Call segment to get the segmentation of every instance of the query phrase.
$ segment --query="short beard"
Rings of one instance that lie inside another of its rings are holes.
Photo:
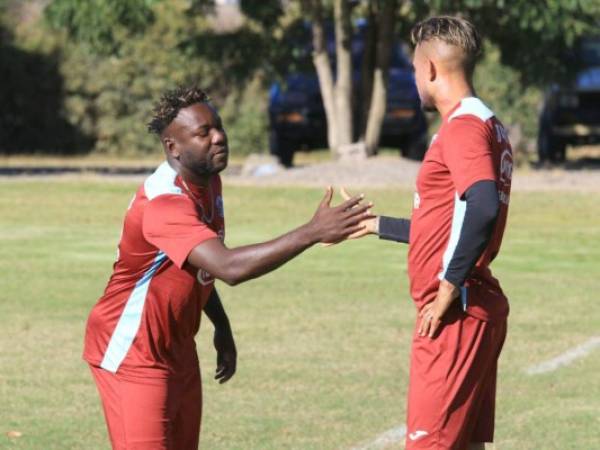
[[[218,162],[216,165],[212,159],[213,158],[207,157],[206,159],[202,164],[198,164],[198,166],[193,168],[195,172],[199,175],[201,174],[205,176],[215,175],[221,172],[227,168],[228,162],[228,154],[223,163]]]
[[[215,167],[209,160],[203,164],[194,166],[193,169],[194,174],[198,175],[203,177],[217,174],[221,172],[226,167],[220,168]]]

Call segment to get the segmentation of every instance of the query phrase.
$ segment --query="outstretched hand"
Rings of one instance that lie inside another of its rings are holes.
[[[311,226],[317,242],[328,243],[336,243],[348,238],[350,236],[359,232],[364,229],[363,221],[372,217],[370,210],[372,203],[361,205],[364,195],[359,195],[346,198],[344,202],[337,206],[332,207],[331,202],[333,194],[333,188],[329,186],[315,214],[309,224]]]
[[[371,216],[361,221],[360,225],[364,226],[364,228],[357,232],[350,235],[347,239],[355,239],[360,238],[369,234],[377,234],[377,216]],[[351,196],[344,187],[340,187],[340,193],[344,200],[350,200]]]
[[[359,224],[360,229],[352,233],[345,238],[345,240],[352,239],[357,239],[365,236],[371,234],[377,234],[377,223],[378,217],[372,215],[370,209],[368,209],[369,215],[362,219]],[[342,197],[345,201],[349,201],[353,198],[344,187],[340,187],[340,193]],[[325,242],[322,246],[329,246],[334,244],[337,242]]]

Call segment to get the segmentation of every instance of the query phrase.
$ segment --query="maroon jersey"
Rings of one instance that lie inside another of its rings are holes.
[[[113,372],[160,376],[169,372],[180,372],[198,366],[194,337],[199,329],[201,312],[213,288],[214,280],[209,274],[197,270],[187,263],[187,257],[193,248],[204,241],[217,238],[224,239],[224,218],[220,178],[214,175],[206,188],[186,185],[166,161],[151,175],[137,191],[126,213],[122,235],[118,248],[118,258],[104,293],[93,308],[88,319],[85,338],[84,359],[92,364]]]
[[[493,114],[479,99],[471,97],[464,99],[446,115],[426,154],[417,178],[410,232],[408,267],[412,296],[419,309],[434,300],[440,283],[454,254],[461,232],[466,206],[463,196],[466,190],[476,182],[486,180],[495,181],[499,193],[500,209],[491,240],[461,289],[461,297],[467,313],[482,320],[491,320],[505,317],[508,313],[508,303],[498,282],[492,275],[489,265],[499,251],[506,222],[510,193],[512,170],[512,152],[506,130]]]

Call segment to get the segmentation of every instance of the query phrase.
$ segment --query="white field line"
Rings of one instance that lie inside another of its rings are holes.
[[[406,427],[407,426],[403,425],[389,430],[383,433],[378,436],[373,440],[369,442],[364,443],[354,447],[350,450],[380,450],[392,444],[397,443],[403,440],[406,434]]]
[[[578,346],[572,348],[552,359],[530,367],[525,372],[530,375],[534,375],[553,371],[563,366],[569,365],[574,361],[586,356],[597,347],[600,347],[600,336],[595,336]],[[390,445],[403,440],[406,434],[406,426],[403,425],[384,432],[371,441],[351,448],[351,450],[380,450]]]
[[[595,348],[600,346],[600,336],[594,336],[582,344],[579,345],[570,349],[558,356],[554,358],[530,367],[525,370],[528,375],[536,375],[553,371],[563,366],[569,365],[576,360],[586,356]]]

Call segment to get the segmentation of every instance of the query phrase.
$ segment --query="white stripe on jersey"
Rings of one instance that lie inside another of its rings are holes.
[[[103,359],[100,366],[104,369],[116,374],[119,367],[126,356],[140,327],[143,310],[149,286],[154,275],[160,266],[167,258],[165,254],[159,251],[151,266],[137,282],[126,303],[125,307],[113,332]]]
[[[169,164],[166,160],[156,169],[154,173],[147,178],[144,183],[144,190],[146,197],[150,200],[162,194],[182,194],[182,190],[177,186],[175,184],[175,180],[177,173]]]
[[[452,113],[448,119],[448,122],[457,117],[464,115],[472,115],[477,117],[484,122],[485,122],[489,119],[495,115],[481,100],[475,97],[468,97],[461,100],[460,106]]]
[[[150,267],[137,282],[128,299],[110,340],[103,359],[101,363],[101,367],[111,372],[115,373],[125,358],[139,329],[145,302],[150,282],[159,267],[167,258],[163,252],[159,251]],[[144,181],[144,190],[146,197],[150,200],[164,194],[182,194],[181,190],[175,183],[177,172],[165,161]]]
[[[455,202],[450,235],[448,245],[444,253],[442,263],[442,269],[438,277],[440,280],[444,279],[450,262],[454,256],[462,230],[466,209],[466,200],[461,200],[458,195],[458,193],[455,193]],[[466,309],[466,303],[467,291],[465,287],[461,287],[461,300],[463,305],[463,309]]]

